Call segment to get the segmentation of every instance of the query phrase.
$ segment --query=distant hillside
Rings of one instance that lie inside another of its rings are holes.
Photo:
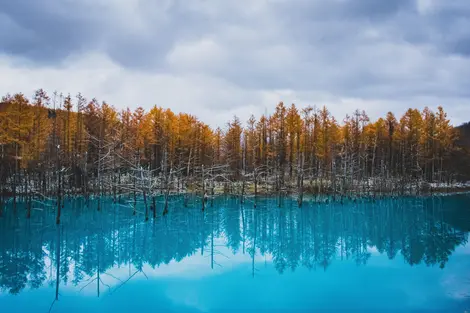
[[[458,141],[459,143],[460,144],[465,146],[470,147],[470,122],[468,122],[461,125],[456,128],[459,132],[460,136]]]
[[[459,137],[456,143],[460,148],[455,159],[454,158],[455,162],[454,166],[458,169],[459,177],[462,180],[470,180],[470,121],[455,128],[459,131]]]

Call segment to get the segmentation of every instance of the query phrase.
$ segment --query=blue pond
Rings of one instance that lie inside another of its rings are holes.
[[[248,202],[242,205],[234,198],[218,198],[202,212],[199,202],[192,201],[185,207],[181,199],[173,199],[167,215],[145,220],[141,206],[135,216],[125,201],[116,205],[109,199],[102,199],[99,212],[96,200],[75,199],[66,201],[60,226],[56,226],[54,206],[39,205],[33,210],[31,218],[26,220],[24,205],[20,204],[14,211],[10,202],[0,219],[0,312],[100,312],[362,312],[470,312],[470,246],[467,242],[470,225],[470,195],[463,195],[428,198],[407,198],[325,204],[307,203],[299,209],[294,201],[285,200],[279,208],[275,199],[261,200],[256,209]]]

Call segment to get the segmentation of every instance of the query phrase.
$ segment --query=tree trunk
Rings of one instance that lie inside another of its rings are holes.
[[[258,193],[257,186],[258,188],[257,174],[255,170],[254,175],[254,206],[256,209],[257,203],[257,194]]]
[[[156,217],[156,211],[157,209],[155,196],[153,196],[152,199],[153,216],[154,220]]]
[[[204,211],[205,207],[206,197],[205,184],[204,169],[204,165],[201,166],[202,174],[202,211]]]

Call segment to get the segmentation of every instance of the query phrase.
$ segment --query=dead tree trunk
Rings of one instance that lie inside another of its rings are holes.
[[[142,192],[143,193],[143,197],[145,209],[145,221],[148,221],[149,217],[148,205],[147,200],[147,194],[146,189],[148,188],[148,184],[146,185],[145,179],[142,166],[140,167]]]
[[[206,197],[205,184],[204,169],[204,165],[201,166],[202,172],[202,211],[204,211],[205,207]]]
[[[303,166],[304,159],[304,155],[303,153],[299,156],[298,157],[298,165],[297,169],[298,173],[298,179],[297,183],[298,191],[298,196],[297,203],[298,201],[298,206],[301,207],[303,203],[303,182],[304,176],[303,178],[304,173]]]
[[[254,208],[256,208],[257,204],[258,185],[258,183],[257,172],[256,167],[253,174],[254,178]]]
[[[166,175],[165,182],[165,201],[163,215],[166,215],[168,212],[168,204],[170,188],[170,183],[172,174],[172,170],[170,167],[170,170],[169,175]]]
[[[156,217],[156,208],[157,210],[156,204],[156,200],[155,198],[157,197],[153,196],[152,199],[153,216],[154,220]]]
[[[27,203],[27,218],[28,220],[31,216],[31,198],[29,184],[29,178],[27,172],[26,174],[26,169],[24,170],[26,179],[25,186],[26,187],[25,194],[26,199]]]

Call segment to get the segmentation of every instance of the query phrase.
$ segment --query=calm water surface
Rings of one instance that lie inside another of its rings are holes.
[[[134,216],[125,202],[116,204],[104,199],[99,212],[95,201],[86,202],[81,199],[66,202],[61,225],[56,227],[54,208],[38,204],[30,220],[25,219],[24,208],[20,204],[15,215],[10,206],[0,219],[0,312],[101,312],[320,312],[470,312],[470,246],[467,242],[470,225],[470,195],[458,195],[438,198],[410,198],[338,204],[307,204],[301,209],[287,199],[279,208],[274,200],[263,200],[255,210],[249,202],[242,205],[235,199],[219,198],[202,213],[199,203],[191,203],[185,208],[182,201],[174,200],[167,215],[144,221],[143,208]]]

